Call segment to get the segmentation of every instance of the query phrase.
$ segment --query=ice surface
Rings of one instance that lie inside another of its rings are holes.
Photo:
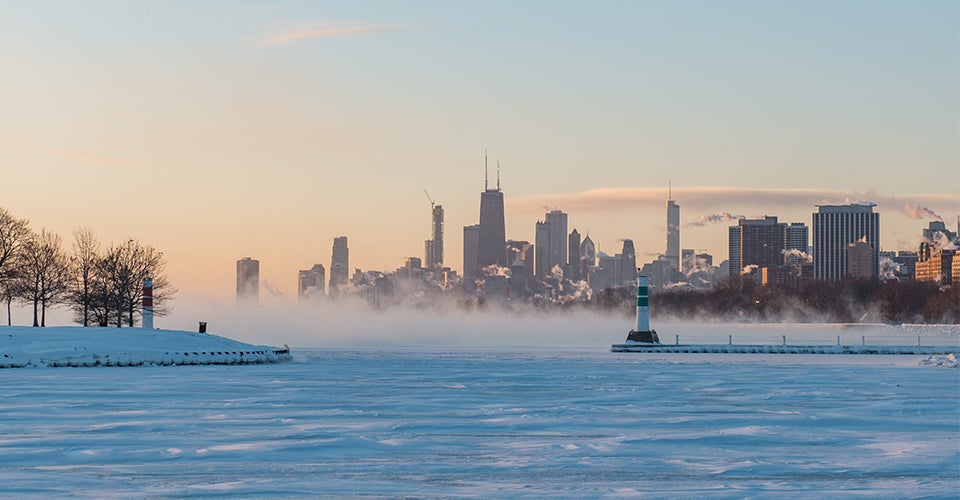
[[[917,365],[923,356],[659,355],[614,354],[600,346],[595,350],[481,350],[477,349],[295,350],[295,362],[274,365],[23,369],[1,371],[0,495],[11,497],[248,497],[584,497],[644,495],[660,497],[955,497],[960,479],[960,371]]]

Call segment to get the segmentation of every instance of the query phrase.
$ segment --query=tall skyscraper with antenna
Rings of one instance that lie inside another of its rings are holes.
[[[672,198],[672,183],[668,188],[667,213],[666,248],[665,257],[677,270],[681,269],[680,264],[681,251],[680,244],[680,207]]]
[[[479,227],[478,258],[478,265],[480,269],[492,265],[503,267],[507,266],[503,194],[500,188],[499,161],[498,161],[496,189],[490,189],[488,183],[487,158],[485,153],[485,188],[481,195]]]
[[[444,256],[443,234],[444,218],[444,210],[442,206],[435,203],[428,193],[424,190],[431,205],[431,239],[425,241],[425,264],[428,269],[433,269],[442,267]]]

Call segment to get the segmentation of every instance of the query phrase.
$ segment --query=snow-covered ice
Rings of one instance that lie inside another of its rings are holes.
[[[203,333],[172,330],[149,330],[133,328],[58,327],[42,328],[20,327],[0,327],[0,368],[42,367],[115,366],[265,363],[283,361],[289,358],[283,349],[245,343],[220,336]]]
[[[294,349],[294,362],[268,365],[159,366],[1,370],[0,494],[11,497],[384,497],[574,497],[629,496],[739,498],[747,496],[792,497],[799,496],[954,497],[960,487],[960,370],[921,365],[922,356],[615,354],[600,345],[595,349],[428,349],[354,350]]]

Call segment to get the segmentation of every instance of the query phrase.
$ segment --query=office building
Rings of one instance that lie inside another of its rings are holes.
[[[619,272],[617,279],[617,286],[623,285],[636,284],[637,267],[636,254],[632,239],[624,239],[623,241],[621,254],[619,254],[620,259]]]
[[[558,210],[554,210],[545,214],[544,221],[537,221],[535,235],[536,257],[536,273],[538,277],[545,277],[552,274],[554,268],[559,265],[561,270],[565,269],[568,257],[567,214]]]
[[[548,264],[547,262],[548,272],[558,265],[562,270],[567,263],[568,253],[568,235],[567,231],[568,223],[568,215],[560,210],[553,210],[545,215],[545,219],[549,225],[550,230],[549,239]]]
[[[535,231],[535,275],[538,277],[544,277],[548,275],[551,269],[548,267],[549,257],[549,251],[550,235],[551,231],[549,222],[545,221],[537,221]]]
[[[301,301],[323,296],[325,293],[325,267],[321,264],[317,264],[308,270],[300,270],[298,274],[298,300]]]
[[[236,262],[236,300],[238,304],[247,305],[254,305],[258,304],[259,294],[259,261],[248,257],[244,257]]]
[[[595,245],[591,238],[587,235],[580,244],[580,275],[581,279],[587,278],[590,269],[596,265],[596,258],[597,254]]]
[[[349,252],[347,238],[345,235],[334,239],[332,250],[329,291],[330,295],[337,295],[348,284],[349,270]]]
[[[598,265],[590,269],[588,276],[588,284],[594,291],[598,291],[614,287],[618,285],[617,280],[620,273],[620,266],[621,260],[619,255],[615,256],[610,256],[601,252],[598,255]]]
[[[681,249],[681,270],[684,275],[687,275],[693,272],[696,267],[696,254],[694,249]]]
[[[526,241],[508,240],[506,244],[509,265],[512,270],[516,268],[522,270],[525,277],[529,278],[534,275],[535,255],[535,246]],[[517,273],[513,272],[511,279],[518,279]],[[522,266],[522,268],[517,268],[517,266]]]
[[[500,188],[499,168],[498,168],[496,189],[489,189],[485,179],[485,189],[481,195],[480,218],[479,222],[478,267],[482,268],[493,265],[500,267],[507,267],[504,213],[504,205],[503,194]]]
[[[568,241],[568,251],[567,264],[565,268],[565,277],[573,281],[577,281],[581,280],[580,247],[581,244],[579,232],[575,229],[569,234]]]
[[[873,205],[852,204],[848,205],[818,205],[818,212],[813,214],[813,262],[815,279],[831,281],[840,281],[848,276],[847,247],[852,243],[862,241],[869,246],[874,255],[873,262],[878,263],[877,255],[880,245],[880,222],[878,213],[873,212]],[[876,266],[871,275],[875,280],[879,274]]]

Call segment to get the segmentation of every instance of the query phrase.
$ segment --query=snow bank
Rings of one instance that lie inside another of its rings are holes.
[[[0,327],[0,368],[29,367],[179,365],[272,363],[291,360],[289,349],[249,344],[210,334],[172,330],[147,330],[136,328],[57,327],[42,328],[20,327]]]
[[[931,356],[918,362],[918,366],[929,366],[953,368],[960,368],[960,364],[955,354],[949,354],[947,355]]]

